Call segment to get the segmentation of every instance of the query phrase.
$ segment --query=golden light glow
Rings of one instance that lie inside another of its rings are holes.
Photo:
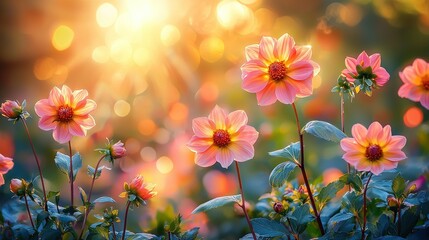
[[[320,75],[318,75],[314,77],[313,80],[312,85],[314,89],[316,89],[320,87],[322,83],[322,77],[321,79]]]
[[[114,111],[116,115],[120,117],[124,117],[128,115],[130,111],[131,108],[129,103],[124,100],[118,100],[114,105]]]
[[[110,50],[110,56],[114,62],[121,63],[128,63],[130,62],[132,58],[133,50],[131,45],[127,39],[119,39],[114,41],[111,45]]]
[[[118,12],[115,6],[109,3],[102,3],[98,8],[96,12],[96,19],[97,23],[100,27],[105,28],[112,26],[115,22],[118,14]]]
[[[224,28],[229,30],[241,27],[246,24],[253,14],[249,8],[242,4],[234,0],[222,0],[217,6],[217,17],[218,21]]]
[[[45,58],[37,59],[34,65],[33,72],[35,76],[38,80],[47,80],[51,78],[55,73],[57,67],[57,63],[53,58],[47,57]]]
[[[61,51],[65,50],[70,47],[73,41],[74,37],[74,31],[69,27],[65,25],[61,25],[55,29],[52,36],[52,40],[51,42],[53,46],[56,50]]]
[[[167,25],[162,28],[160,36],[162,42],[164,46],[168,47],[173,45],[179,41],[181,37],[181,34],[178,28],[173,25]]]
[[[140,157],[145,161],[152,161],[156,160],[156,156],[157,156],[155,149],[151,147],[145,147],[141,149],[140,153]]]
[[[100,63],[105,63],[109,61],[109,49],[105,46],[99,46],[94,49],[92,53],[92,58],[95,62]]]
[[[201,58],[208,62],[212,63],[217,61],[222,58],[222,57],[224,53],[224,43],[220,38],[214,37],[210,37],[205,39],[201,42],[199,50],[200,52]]]
[[[138,130],[142,135],[146,136],[150,136],[154,134],[157,129],[157,125],[150,119],[142,119],[138,124]]]
[[[133,56],[133,61],[139,66],[147,66],[150,64],[151,56],[150,51],[147,49],[143,48],[139,48],[135,50]]]
[[[161,156],[156,162],[156,167],[159,172],[163,174],[166,174],[172,171],[174,167],[174,165],[171,159],[165,156]]]

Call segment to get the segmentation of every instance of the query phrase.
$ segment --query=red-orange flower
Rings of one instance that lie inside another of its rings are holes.
[[[96,103],[92,100],[87,98],[88,94],[87,90],[80,90],[72,91],[68,86],[63,85],[61,89],[54,87],[51,91],[48,99],[42,99],[35,104],[35,110],[40,119],[38,124],[41,129],[46,131],[53,130],[53,136],[54,140],[60,143],[64,143],[70,141],[73,136],[85,136],[88,130],[95,126],[95,119],[89,114],[96,109]]]
[[[133,179],[131,183],[129,184],[125,182],[124,185],[125,192],[122,192],[119,196],[122,198],[127,198],[127,200],[133,203],[138,207],[140,203],[141,204],[145,203],[145,201],[150,199],[157,195],[157,192],[153,191],[155,186],[154,184],[149,183],[145,183],[142,175],[138,175],[137,177]]]
[[[377,175],[384,171],[396,168],[398,164],[398,162],[406,158],[405,154],[402,150],[406,143],[406,138],[403,136],[392,136],[391,128],[388,124],[383,128],[379,122],[373,122],[367,129],[359,123],[352,126],[352,134],[353,138],[343,138],[340,143],[342,148],[345,152],[343,159],[352,165],[359,171],[370,171],[376,175]]]

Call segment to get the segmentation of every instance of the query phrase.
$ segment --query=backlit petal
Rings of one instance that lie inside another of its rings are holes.
[[[277,99],[276,96],[276,84],[272,81],[267,84],[267,86],[261,91],[256,93],[257,97],[258,105],[263,106],[271,105],[271,104],[275,103]]]
[[[286,82],[283,81],[276,84],[275,94],[278,100],[283,103],[286,104],[291,104],[294,102],[296,94],[296,91],[294,87]]]
[[[360,124],[356,124],[352,126],[352,136],[356,139],[357,143],[365,147],[367,147],[368,142],[366,138],[368,132],[366,128],[362,125]]]
[[[354,166],[358,164],[358,162],[363,161],[365,161],[365,157],[364,157],[363,153],[356,151],[348,151],[343,155],[343,159],[347,162]]]
[[[216,129],[216,127],[214,123],[206,117],[201,117],[193,119],[192,123],[192,127],[194,132],[196,136],[203,138],[209,138],[213,136],[213,133]]]
[[[202,138],[195,136],[193,136],[188,143],[187,146],[191,151],[199,153],[206,151],[209,147],[213,145],[213,138]]]
[[[58,123],[56,120],[56,116],[45,116],[40,118],[38,124],[39,128],[45,131],[51,130],[56,128],[56,127]]]
[[[350,57],[346,57],[345,62],[346,67],[349,72],[354,72],[356,71],[357,61],[355,58]]]
[[[195,163],[200,166],[203,167],[208,167],[214,165],[216,162],[216,155],[218,148],[214,146],[209,147],[206,151],[199,153],[196,154]]]
[[[383,129],[380,123],[378,122],[374,122],[369,126],[368,130],[367,135],[368,142],[369,140],[371,144],[377,144],[377,142],[376,142],[378,138],[379,133],[382,132]]]
[[[86,101],[80,101],[86,104],[81,106],[77,106],[73,111],[75,115],[85,115],[90,113],[96,109],[97,105],[94,101],[90,99],[86,99]]]
[[[247,126],[243,126],[237,133],[231,135],[231,140],[234,141],[246,141],[253,145],[256,141],[258,137],[259,134],[254,127],[246,125]]]
[[[56,107],[63,106],[65,103],[64,98],[62,94],[60,89],[56,87],[54,87],[50,92],[48,100],[49,100],[49,105],[56,106]]]
[[[405,146],[406,142],[406,138],[403,136],[398,136],[394,135],[396,136],[392,136],[390,141],[385,147],[383,150],[386,151],[399,150],[403,148]]]
[[[56,108],[50,105],[48,99],[43,99],[36,102],[36,103],[34,107],[36,113],[39,117],[56,115],[57,113],[57,112]]]
[[[407,158],[405,153],[403,151],[397,150],[395,151],[391,151],[385,152],[383,153],[383,157],[391,161],[395,161],[395,162],[403,160]]]
[[[424,108],[429,109],[429,92],[424,93],[421,97],[420,100],[420,101],[423,107],[426,107]]]
[[[234,156],[229,148],[219,148],[216,154],[216,161],[220,163],[223,168],[228,168],[232,163],[234,159]]]
[[[260,91],[264,88],[265,88],[269,81],[269,76],[268,74],[261,71],[254,71],[249,73],[242,77],[243,78],[242,87],[245,91],[252,93],[255,93]]]
[[[224,109],[223,109],[216,105],[212,111],[209,115],[208,118],[213,121],[216,127],[216,129],[226,129],[226,121],[227,115]]]
[[[381,57],[379,53],[375,53],[377,54],[373,54],[369,57],[370,61],[370,67],[371,65],[373,69],[376,69],[380,67],[381,65]]]
[[[415,59],[412,66],[417,76],[423,76],[427,74],[428,68],[428,63],[427,63],[422,59],[419,58]]]
[[[94,118],[90,115],[86,115],[82,116],[75,116],[74,115],[73,120],[83,128],[87,129],[88,130],[96,125]]]
[[[86,134],[86,130],[84,129],[78,124],[74,121],[73,120],[68,123],[68,129],[71,135],[76,136],[85,136]]]
[[[262,38],[259,45],[259,58],[267,64],[274,62],[276,60],[274,56],[274,47],[276,43],[276,41],[274,38],[270,37],[262,37]]]
[[[252,59],[258,59],[259,55],[259,45],[257,44],[251,44],[253,45],[246,46],[245,49],[246,60],[248,61]]]
[[[287,34],[285,34],[281,36],[277,41],[274,48],[274,55],[276,59],[280,61],[289,59],[291,52],[295,45],[295,43],[294,39]]]
[[[246,114],[243,110],[238,110],[228,114],[227,121],[226,120],[228,132],[231,134],[235,133],[236,132],[243,126],[247,124],[248,118]]]
[[[239,162],[241,162],[249,160],[253,158],[254,154],[254,149],[253,145],[246,141],[238,141],[236,142],[232,142],[228,147],[232,153],[235,160]]]
[[[383,130],[378,133],[377,140],[378,145],[382,148],[391,141],[391,129],[390,125],[387,125],[382,129]]]
[[[287,76],[295,80],[303,80],[308,79],[308,78],[313,76],[313,66],[310,62],[306,61],[298,61],[300,62],[296,62],[290,65],[287,71]]]
[[[54,140],[62,144],[67,142],[71,140],[72,135],[69,132],[68,125],[66,124],[58,124],[56,128],[53,131],[53,136]]]

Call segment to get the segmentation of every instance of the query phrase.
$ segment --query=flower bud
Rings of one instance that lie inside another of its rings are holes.
[[[5,100],[7,101],[1,104],[0,110],[3,116],[9,119],[19,119],[21,115],[23,112],[23,108],[17,101]]]
[[[118,141],[118,142],[110,146],[110,154],[112,159],[116,159],[124,157],[126,154],[126,150],[123,143],[120,141]]]
[[[285,209],[282,203],[280,202],[275,202],[273,206],[273,210],[277,213],[282,213],[286,210]]]
[[[426,179],[424,175],[420,175],[416,180],[409,183],[407,187],[409,193],[413,193],[417,192],[423,188],[424,188],[425,182],[426,184]]]
[[[387,199],[388,206],[389,206],[391,210],[396,210],[399,206],[399,202],[396,198],[392,196],[388,196]]]
[[[25,192],[26,185],[25,180],[17,179],[15,178],[11,180],[10,185],[10,191],[18,196],[23,196]]]

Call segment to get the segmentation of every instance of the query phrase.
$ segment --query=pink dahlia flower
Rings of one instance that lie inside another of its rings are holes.
[[[109,147],[110,155],[111,159],[116,159],[124,157],[126,154],[126,150],[123,143],[120,141],[117,142]]]
[[[253,145],[256,141],[258,137],[258,133],[253,127],[246,125],[248,120],[246,113],[241,110],[235,111],[228,114],[221,108],[216,105],[208,117],[203,117],[195,118],[192,123],[193,130],[195,135],[190,140],[187,145],[190,150],[196,153],[196,164],[203,167],[213,166],[218,161],[223,168],[227,168],[232,164],[234,160],[241,162],[252,159],[254,155],[254,149]]]
[[[40,118],[38,125],[44,131],[53,130],[53,136],[54,140],[60,143],[65,143],[71,140],[72,136],[85,136],[88,130],[95,126],[95,119],[89,114],[96,109],[96,103],[92,100],[87,98],[88,94],[87,90],[77,90],[72,92],[68,86],[64,85],[63,84],[62,89],[55,87],[50,91],[49,98],[38,101],[35,105],[35,112]]]
[[[364,50],[356,59],[351,57],[346,57],[345,61],[346,69],[343,70],[342,73],[346,78],[350,82],[355,83],[357,93],[361,90],[367,95],[371,96],[373,88],[382,86],[389,80],[390,76],[388,72],[381,66],[381,57],[378,53],[368,56]]]
[[[14,165],[13,160],[12,158],[6,157],[1,154],[0,155],[0,186],[5,184],[3,183],[5,183],[3,175],[7,173],[8,171],[12,169]]]
[[[416,59],[411,66],[407,66],[403,71],[399,73],[399,75],[404,84],[399,88],[398,95],[403,98],[407,98],[411,100],[416,102],[420,102],[426,109],[429,109],[429,63],[424,61],[423,59]]]
[[[6,102],[2,103],[0,109],[1,114],[5,117],[9,119],[19,119],[21,114],[23,113],[23,107],[16,101],[6,100]]]
[[[312,94],[312,78],[319,73],[320,68],[318,64],[310,60],[312,52],[310,46],[296,46],[293,38],[286,33],[278,39],[270,37],[263,37],[259,44],[254,44],[246,47],[245,51],[247,62],[241,66],[243,83],[242,81],[242,88],[251,93],[256,93],[258,104],[264,106],[273,104],[278,100],[285,104],[290,104],[294,102],[296,97],[306,97]]]
[[[352,134],[353,138],[343,138],[340,143],[341,147],[345,152],[343,159],[354,167],[359,171],[370,171],[376,175],[377,175],[384,171],[396,168],[398,164],[398,162],[406,158],[405,154],[402,150],[406,143],[406,138],[403,136],[392,136],[391,128],[388,124],[383,128],[379,122],[373,122],[367,129],[359,123],[352,126]]]

